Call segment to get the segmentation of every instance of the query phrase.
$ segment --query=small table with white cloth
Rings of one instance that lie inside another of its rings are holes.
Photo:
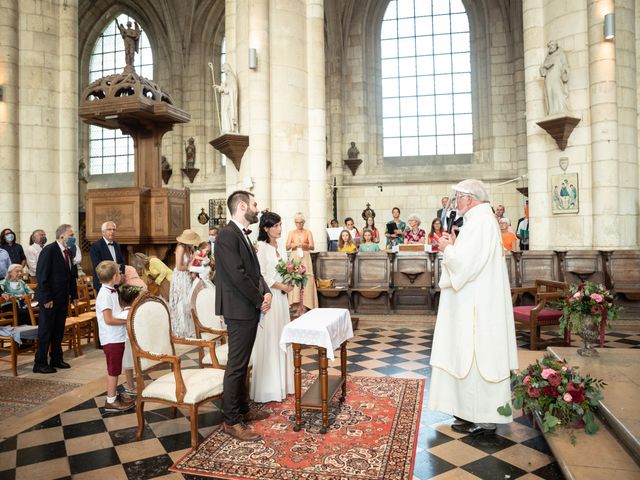
[[[341,386],[342,392],[340,403],[344,402],[346,395],[347,354],[346,345],[348,340],[353,337],[353,330],[349,310],[336,308],[316,308],[305,313],[285,326],[280,339],[280,346],[284,351],[291,343],[294,354],[295,406],[295,422],[294,431],[300,431],[302,422],[301,413],[302,408],[313,409],[320,409],[322,413],[322,426],[320,433],[326,433],[328,426],[328,402]],[[319,356],[319,378],[310,386],[302,398],[301,371],[301,349],[310,347],[317,348]],[[340,347],[341,371],[341,376],[327,374],[328,358],[334,359],[334,351]]]

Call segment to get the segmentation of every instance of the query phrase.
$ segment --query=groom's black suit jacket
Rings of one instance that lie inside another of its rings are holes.
[[[216,273],[215,277],[216,293],[216,315],[223,315],[225,319],[248,320],[257,320],[259,311],[266,293],[270,293],[269,287],[262,277],[258,260],[254,250],[249,245],[244,234],[235,223],[230,222],[227,226],[221,229],[216,240],[214,253]]]

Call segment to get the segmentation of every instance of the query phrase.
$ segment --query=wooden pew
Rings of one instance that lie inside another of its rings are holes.
[[[315,257],[314,273],[316,279],[327,280],[333,280],[334,286],[326,288],[317,288],[319,306],[325,308],[346,308],[351,309],[351,300],[349,292],[351,285],[351,259],[347,254],[336,252],[320,252]]]
[[[424,252],[403,252],[398,254],[393,254],[392,283],[394,290],[392,306],[394,311],[404,311],[413,313],[434,310],[434,262],[437,254]]]
[[[522,287],[532,287],[536,285],[536,280],[540,279],[556,281],[560,280],[559,266],[555,251],[521,251],[519,262],[519,280],[516,285]]]
[[[373,313],[383,312],[390,313],[390,301],[393,294],[393,289],[390,284],[391,280],[391,262],[389,256],[386,252],[364,253],[360,252],[355,256],[353,270],[353,279],[352,286],[350,290],[352,303],[355,312],[358,312],[363,307]]]
[[[605,284],[605,272],[604,259],[600,251],[593,250],[576,250],[572,251],[556,251],[558,259],[559,267],[560,281],[570,284],[579,284],[587,281],[598,284]]]

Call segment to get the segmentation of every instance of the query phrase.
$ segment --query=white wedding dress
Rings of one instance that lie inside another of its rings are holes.
[[[256,339],[252,355],[253,363],[250,393],[250,398],[257,402],[283,401],[287,395],[294,393],[293,354],[291,347],[285,353],[280,347],[280,338],[284,326],[290,322],[288,297],[281,290],[273,288],[271,307],[258,326]],[[281,282],[282,278],[276,271],[276,265],[279,260],[276,248],[262,241],[257,243],[257,254],[262,274],[267,284],[271,287],[275,281]]]

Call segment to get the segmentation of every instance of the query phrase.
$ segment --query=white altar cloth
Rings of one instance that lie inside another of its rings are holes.
[[[327,352],[327,358],[334,359],[334,351],[344,342],[353,337],[353,330],[349,310],[337,308],[316,308],[307,312],[285,326],[280,339],[280,347],[285,351],[290,344],[295,343],[325,348]]]

